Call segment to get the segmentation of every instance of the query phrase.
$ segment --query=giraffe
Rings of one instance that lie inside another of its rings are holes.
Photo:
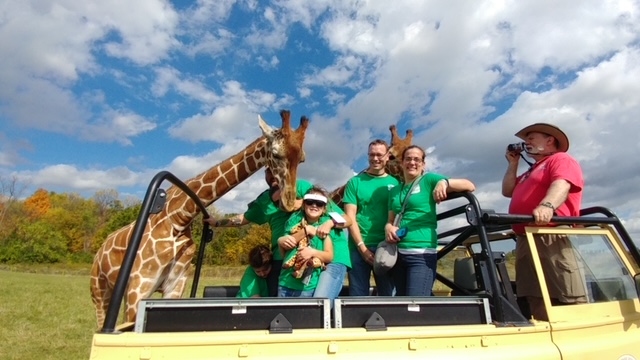
[[[397,128],[395,125],[391,125],[389,129],[391,133],[391,142],[388,151],[390,153],[389,160],[386,165],[386,172],[402,181],[402,177],[401,156],[403,152],[408,146],[412,145],[413,133],[411,129],[407,130],[404,139],[401,139],[397,132]],[[343,200],[346,184],[330,192],[330,197],[338,206],[343,207]]]
[[[133,266],[126,290],[125,301],[126,308],[125,321],[129,322],[134,321],[139,301],[158,291],[162,293],[164,298],[179,298],[184,290],[191,261],[195,253],[195,244],[191,238],[190,224],[200,210],[192,199],[175,185],[167,189],[165,206],[162,211],[149,217]],[[283,109],[280,113],[282,120],[282,127],[278,129],[270,127],[259,114],[258,119],[263,135],[243,150],[184,183],[200,198],[206,207],[264,166],[269,167],[282,186],[281,207],[287,211],[292,211],[295,205],[297,169],[299,163],[304,160],[303,142],[309,120],[303,116],[298,129],[293,130],[290,125],[290,112]],[[91,272],[90,290],[96,311],[97,327],[102,327],[114,285],[136,222],[134,222],[109,235],[95,256]]]

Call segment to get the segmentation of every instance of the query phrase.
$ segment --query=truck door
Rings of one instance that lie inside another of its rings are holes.
[[[552,340],[562,354],[562,359],[640,359],[640,304],[633,277],[638,271],[639,267],[628,254],[614,230],[608,227],[578,228],[541,228],[527,227],[526,231],[542,292],[550,323]],[[553,305],[551,300],[534,239],[535,234],[557,234],[566,236],[569,240],[578,263],[578,269],[587,293],[587,303],[575,305]]]

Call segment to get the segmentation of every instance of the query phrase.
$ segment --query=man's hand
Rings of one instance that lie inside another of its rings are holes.
[[[546,206],[540,205],[538,205],[533,211],[534,220],[536,225],[547,225],[550,221],[554,214],[554,210],[551,208]]]
[[[520,153],[512,151],[507,150],[505,154],[505,158],[507,159],[508,163],[513,165],[517,165],[520,159]]]
[[[212,227],[215,227],[217,222],[217,220],[213,217],[209,216],[211,217],[205,218],[203,218],[203,223],[207,223],[208,224]]]
[[[287,251],[292,249],[296,247],[298,243],[294,237],[290,235],[286,235],[281,237],[278,239],[278,245],[283,249]]]

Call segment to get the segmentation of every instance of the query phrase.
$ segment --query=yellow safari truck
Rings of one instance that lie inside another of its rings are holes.
[[[115,324],[121,301],[114,296],[103,328],[93,336],[91,359],[305,359],[503,359],[598,359],[631,360],[640,359],[640,252],[616,215],[605,208],[584,209],[580,217],[555,217],[552,222],[573,226],[548,228],[526,227],[526,233],[532,252],[549,320],[541,321],[531,319],[525,302],[518,298],[513,271],[515,239],[510,230],[512,223],[529,223],[532,217],[501,214],[482,209],[473,194],[463,193],[450,203],[461,203],[438,215],[442,223],[465,224],[440,233],[439,265],[438,278],[439,291],[431,297],[339,297],[332,306],[327,298],[283,298],[237,299],[223,287],[204,288],[204,296],[179,299],[145,299],[140,304],[135,323]],[[552,306],[532,238],[535,233],[565,234],[572,243],[588,295],[588,304]],[[138,222],[142,226],[154,201],[152,195],[146,197]],[[124,292],[128,274],[121,274],[115,289]],[[137,251],[134,231],[130,252]]]

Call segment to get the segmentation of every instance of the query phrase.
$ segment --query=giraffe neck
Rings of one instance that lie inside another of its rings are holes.
[[[243,150],[184,183],[196,194],[206,207],[256,172],[266,164],[266,148],[267,140],[264,136],[257,139]],[[189,224],[201,210],[190,197],[176,186],[172,186],[167,191],[167,200],[163,211],[167,218],[171,218],[172,224],[180,230]]]

